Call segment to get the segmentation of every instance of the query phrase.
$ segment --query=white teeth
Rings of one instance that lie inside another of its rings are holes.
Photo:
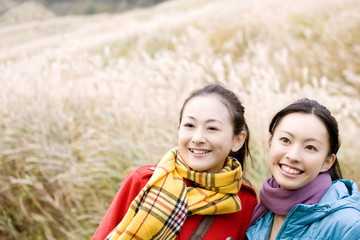
[[[204,150],[198,150],[192,149],[191,152],[195,154],[205,154],[209,152],[210,151]]]
[[[288,173],[293,174],[300,174],[301,172],[297,170],[296,170],[284,165],[281,165],[282,170],[283,170]]]

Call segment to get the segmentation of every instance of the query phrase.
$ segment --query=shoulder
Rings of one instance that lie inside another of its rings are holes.
[[[344,180],[340,179],[333,182],[332,186],[332,190],[329,189],[329,193],[325,193],[331,196],[333,201],[323,202],[328,204],[328,212],[333,213],[335,217],[337,217],[339,222],[351,224],[355,223],[360,221],[360,193],[356,184],[356,183],[350,180]]]
[[[129,172],[124,180],[121,185],[117,193],[113,199],[111,204],[108,209],[104,217],[93,236],[92,240],[99,239],[104,239],[117,225],[122,220],[126,213],[131,203],[143,188],[146,184],[152,175],[155,165],[149,165],[140,167]]]
[[[138,190],[140,191],[146,184],[151,177],[154,172],[156,165],[146,165],[130,171],[127,175],[123,182],[121,184],[121,188],[119,189],[126,188],[130,188],[130,187],[134,189],[134,191]]]
[[[321,229],[320,235],[326,237],[326,239],[360,239],[360,214],[359,209],[355,209],[344,205],[344,208],[340,208],[336,211],[331,213],[319,222],[321,223],[317,226]]]
[[[321,201],[319,206],[325,207],[324,212],[325,217],[320,221],[320,228],[324,230],[324,235],[329,234],[328,237],[335,236],[339,236],[338,239],[360,239],[360,194],[356,185],[356,183],[350,180],[344,180],[340,179],[335,181],[334,181],[332,185]]]
[[[156,167],[156,165],[146,165],[141,167],[140,167],[129,172],[127,176],[127,178],[134,178],[145,179],[149,179],[153,174]]]
[[[339,179],[334,181],[333,181],[331,186],[320,201],[321,205],[323,203],[328,203],[337,202],[338,204],[343,203],[354,202],[356,203],[360,201],[360,194],[357,186],[355,182],[348,180]],[[356,204],[360,206],[360,203]]]

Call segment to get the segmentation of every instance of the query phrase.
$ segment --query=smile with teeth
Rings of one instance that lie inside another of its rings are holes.
[[[211,152],[209,150],[205,150],[195,149],[190,149],[191,152],[195,154],[205,154]]]
[[[284,171],[290,174],[297,175],[302,173],[304,171],[302,171],[288,167],[288,166],[280,164],[280,168]]]

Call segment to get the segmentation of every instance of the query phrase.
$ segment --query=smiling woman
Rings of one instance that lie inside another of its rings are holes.
[[[340,144],[337,121],[326,108],[315,101],[306,99],[300,99],[277,113],[272,120],[269,129],[270,135],[268,150],[268,161],[273,178],[266,179],[260,192],[260,201],[255,210],[247,234],[248,239],[360,239],[360,194],[356,184],[350,180],[342,180],[342,175],[336,154],[339,150]]]
[[[269,143],[269,163],[271,172],[279,185],[283,188],[291,190],[295,190],[305,186],[314,180],[320,172],[325,172],[331,168],[336,158],[334,153],[329,153],[330,145],[328,139],[329,138],[326,127],[320,119],[313,114],[299,113],[292,113],[282,119],[279,123],[274,132]]]
[[[257,202],[256,195],[252,188],[242,183],[242,172],[244,159],[248,156],[248,146],[249,132],[244,117],[244,108],[234,93],[218,85],[210,85],[193,92],[185,102],[180,113],[178,146],[170,150],[160,161],[156,166],[145,166],[130,172],[122,185],[92,239],[119,239],[128,236],[139,239],[191,239],[199,234],[198,229],[203,234],[202,239],[244,239],[253,210]],[[201,227],[204,222],[211,222],[207,232]],[[233,226],[234,221],[237,225]]]
[[[241,131],[241,133],[236,135],[233,132],[233,126],[231,120],[230,113],[224,105],[216,95],[208,95],[192,98],[187,104],[182,113],[183,114],[179,129],[179,137],[178,142],[179,150],[187,165],[192,169],[197,171],[218,172],[223,168],[225,161],[230,152],[237,152],[244,144],[247,134],[245,131]]]

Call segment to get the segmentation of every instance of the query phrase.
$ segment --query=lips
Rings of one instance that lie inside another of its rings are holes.
[[[282,164],[280,164],[280,168],[285,172],[292,175],[298,175],[303,173],[303,171],[299,169],[295,168]]]

